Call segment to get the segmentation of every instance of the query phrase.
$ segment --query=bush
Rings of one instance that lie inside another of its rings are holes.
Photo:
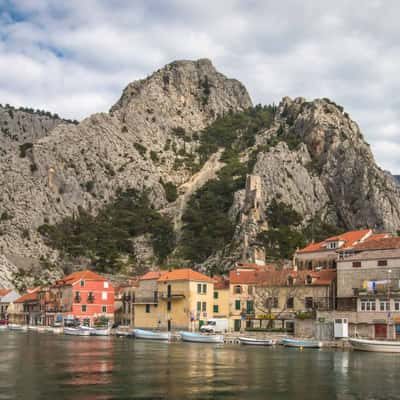
[[[170,202],[174,202],[178,197],[178,193],[177,188],[175,184],[171,182],[164,183],[162,180],[161,183],[163,185],[165,192],[167,201]]]
[[[27,151],[33,148],[33,143],[31,143],[27,142],[19,146],[19,150],[20,152],[19,154],[21,158],[25,158],[26,156]]]
[[[156,152],[152,150],[151,152],[150,150],[150,156],[151,160],[155,163],[159,162],[159,158],[157,153]]]
[[[135,142],[134,145],[135,148],[139,153],[142,157],[146,157],[145,156],[147,152],[147,151],[146,147],[145,147],[139,143]]]

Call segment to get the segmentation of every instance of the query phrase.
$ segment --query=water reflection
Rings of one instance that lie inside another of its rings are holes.
[[[85,399],[200,399],[321,399],[325,400],[370,399],[395,399],[400,397],[396,390],[399,377],[400,357],[395,355],[348,352],[324,350],[303,350],[278,348],[257,348],[235,345],[224,345],[220,346],[184,343],[161,343],[127,339],[72,337],[33,333],[0,333],[0,399]]]

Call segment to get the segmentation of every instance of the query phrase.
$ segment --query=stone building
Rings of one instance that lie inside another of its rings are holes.
[[[337,264],[338,251],[350,250],[358,244],[371,240],[375,240],[384,237],[388,237],[388,234],[373,234],[372,229],[366,229],[364,230],[352,231],[328,238],[321,242],[317,243],[312,243],[302,249],[297,250],[294,257],[294,264],[297,269],[302,270],[311,270],[327,268],[336,268]]]
[[[351,335],[356,334],[373,338],[392,338],[400,337],[400,237],[394,237],[384,238],[371,240],[360,243],[352,248],[339,251],[339,257],[337,261],[337,278],[338,282],[337,295],[337,311],[330,318],[349,318]]]

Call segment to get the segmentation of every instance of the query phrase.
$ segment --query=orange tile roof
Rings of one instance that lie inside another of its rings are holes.
[[[100,281],[104,281],[108,280],[104,277],[89,270],[86,270],[82,271],[77,271],[61,279],[56,282],[56,286],[65,285],[71,285],[78,281],[83,280],[81,279],[88,280]]]
[[[12,291],[12,289],[4,289],[0,288],[0,297],[6,296],[6,295]]]
[[[344,244],[339,249],[343,249],[351,247],[355,245],[360,241],[364,239],[365,240],[365,236],[372,231],[369,229],[364,230],[360,230],[347,232],[333,237],[328,238],[321,242],[317,243],[312,243],[304,248],[297,251],[299,254],[311,252],[317,252],[321,251],[332,250],[326,248],[327,242],[337,240],[344,241]]]
[[[156,279],[158,280],[164,272],[165,271],[150,271],[148,272],[139,279],[142,280],[151,280]]]
[[[37,300],[38,296],[38,293],[40,289],[40,287],[39,287],[32,289],[28,289],[28,292],[20,297],[16,300],[15,299],[15,303],[23,303],[29,301]]]
[[[159,279],[161,281],[171,281],[180,280],[201,281],[213,283],[214,281],[213,279],[206,275],[198,272],[191,269],[185,269],[177,269],[170,271],[164,271],[161,275]]]
[[[354,248],[355,251],[368,250],[377,250],[392,249],[396,249],[400,248],[400,237],[391,237],[387,238],[383,238],[374,240],[369,240],[362,243],[357,244]]]

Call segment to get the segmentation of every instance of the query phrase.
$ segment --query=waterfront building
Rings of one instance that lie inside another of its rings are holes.
[[[23,295],[17,298],[13,303],[9,304],[7,312],[8,312],[8,317],[9,323],[19,324],[23,325],[28,324],[36,324],[40,316],[40,306],[38,294],[39,294],[40,287],[35,287],[37,288],[27,289],[27,292]]]
[[[229,279],[223,276],[216,276],[214,280],[213,305],[212,303],[213,311],[213,318],[224,318],[229,319],[230,315],[230,294]]]
[[[138,286],[135,292],[134,313],[134,326],[138,328],[151,329],[180,330],[190,330],[198,328],[204,321],[213,316],[213,310],[214,280],[205,275],[190,269],[178,269],[171,271],[149,272],[140,278]]]
[[[365,229],[363,230],[351,231],[325,239],[324,241],[317,243],[312,243],[305,247],[296,251],[294,257],[294,267],[300,270],[313,270],[327,268],[336,268],[337,264],[337,251],[349,250],[358,244],[371,240],[375,240],[384,237],[389,237],[390,235],[385,233],[381,234],[374,234],[371,229]]]
[[[19,293],[12,289],[0,289],[0,320],[7,320],[8,318],[8,308],[14,301],[20,297]]]
[[[73,321],[90,326],[102,319],[107,320],[111,323],[114,319],[114,287],[106,278],[89,270],[75,272],[57,281],[54,285],[49,288],[49,294],[46,312],[48,323],[51,319],[55,321],[63,320],[68,323]]]
[[[237,331],[244,329],[281,328],[294,329],[295,319],[301,313],[303,317],[314,318],[316,310],[333,310],[335,305],[336,281],[336,271],[332,269],[317,271],[299,271],[287,269],[278,270],[254,267],[253,269],[238,267],[230,272],[229,278],[230,284],[230,326],[232,330]]]
[[[329,318],[348,318],[350,335],[358,334],[362,336],[374,338],[400,338],[400,237],[395,237],[370,240],[358,244],[350,249],[344,249],[338,252],[337,271],[338,286],[337,291],[337,311],[331,314]],[[319,316],[326,316],[322,312]]]
[[[122,325],[132,327],[134,323],[134,312],[135,294],[138,284],[138,280],[132,280],[134,279],[128,281],[125,285],[119,287],[115,305],[115,322]]]

